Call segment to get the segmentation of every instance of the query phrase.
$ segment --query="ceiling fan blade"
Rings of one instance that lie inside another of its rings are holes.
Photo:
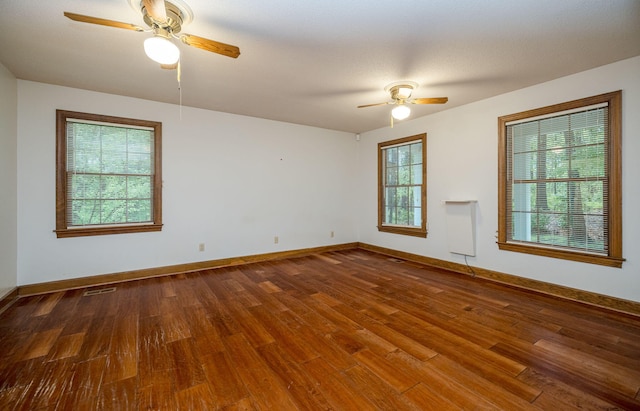
[[[211,40],[197,36],[188,34],[184,34],[179,36],[182,42],[188,45],[208,51],[230,57],[236,58],[240,55],[240,51],[238,47],[231,45]]]
[[[143,0],[143,4],[145,9],[147,13],[155,22],[160,23],[166,23],[167,19],[166,9],[164,0]]]
[[[418,98],[408,101],[409,103],[414,104],[443,104],[447,102],[449,98],[445,97],[437,97],[435,98]]]
[[[357,108],[363,108],[377,106],[390,104],[394,104],[391,102],[386,102],[382,103],[379,103],[364,105],[357,106]]]
[[[64,12],[64,15],[70,19],[75,21],[106,26],[131,30],[138,31],[145,31],[145,29],[135,25],[111,20],[88,16],[68,12]]]

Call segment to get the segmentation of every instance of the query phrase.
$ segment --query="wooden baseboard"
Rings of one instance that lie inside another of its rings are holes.
[[[336,245],[324,246],[302,249],[260,254],[189,263],[153,268],[144,269],[63,280],[19,286],[18,291],[18,296],[34,295],[67,290],[129,281],[211,269],[279,259],[299,257],[311,254],[357,248],[358,243],[347,243]]]
[[[494,271],[478,267],[470,267],[466,265],[391,249],[363,243],[344,243],[343,244],[236,257],[137,270],[64,280],[20,286],[12,293],[13,297],[7,296],[0,301],[0,313],[5,307],[5,300],[9,299],[8,306],[16,297],[110,284],[141,279],[245,264],[278,259],[293,258],[318,253],[358,248],[394,257],[461,274],[472,275],[479,279],[496,282],[508,286],[559,298],[566,299],[634,316],[640,316],[640,303],[586,291]]]
[[[2,296],[0,296],[0,314],[3,312],[17,299],[18,295],[18,287],[14,287],[14,288],[10,290]]]
[[[614,297],[568,287],[512,275],[477,267],[470,267],[466,265],[414,254],[363,243],[358,243],[359,248],[401,259],[407,260],[466,275],[473,275],[477,278],[495,282],[508,286],[533,292],[544,294],[548,296],[565,299],[634,316],[640,316],[640,303]]]

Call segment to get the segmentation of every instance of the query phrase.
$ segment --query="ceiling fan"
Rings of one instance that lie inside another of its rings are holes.
[[[357,106],[359,108],[363,108],[391,104],[395,105],[391,112],[391,125],[393,128],[393,119],[400,120],[406,119],[410,115],[411,111],[407,104],[443,104],[448,101],[448,97],[417,98],[411,99],[412,92],[418,87],[418,83],[404,80],[392,83],[385,87],[385,91],[390,93],[392,101]]]
[[[193,16],[189,7],[180,0],[165,1],[161,0],[129,0],[134,8],[140,11],[145,22],[149,28],[145,28],[132,24],[68,12],[64,12],[65,16],[75,21],[125,29],[141,32],[148,32],[153,33],[153,37],[147,38],[144,43],[145,52],[151,59],[161,64],[161,68],[172,69],[178,68],[180,52],[173,39],[178,39],[183,43],[203,50],[234,58],[240,56],[240,51],[238,47],[189,34],[180,34],[183,25],[191,21]]]

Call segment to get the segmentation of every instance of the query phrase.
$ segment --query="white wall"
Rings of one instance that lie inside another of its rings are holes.
[[[0,208],[0,299],[17,286],[17,167],[16,163],[17,143],[17,79],[0,63]]]
[[[453,262],[464,263],[464,256],[448,253],[444,199],[478,199],[477,248],[475,257],[468,257],[469,264],[487,269],[640,302],[640,217],[638,205],[640,201],[640,105],[640,56],[630,59],[492,98],[413,120],[396,123],[395,127],[376,130],[362,134],[359,144],[359,170],[358,179],[359,241]],[[496,243],[497,217],[497,117],[509,114],[617,90],[623,89],[623,255],[627,260],[620,269],[498,250]],[[377,142],[427,132],[428,168],[427,208],[429,234],[427,239],[423,239],[377,232]]]
[[[179,106],[18,80],[18,282],[22,285],[138,269],[358,241],[354,218],[355,190],[353,176],[356,170],[356,142],[352,134],[191,108],[183,106],[181,120]],[[55,225],[55,109],[62,109],[158,121],[163,122],[163,232],[57,239],[53,232]],[[199,243],[205,243],[205,252],[198,252]],[[274,245],[274,236],[279,236],[279,243]]]
[[[7,201],[15,190],[15,161],[9,153],[15,150],[15,99],[5,97],[16,88],[16,79],[4,70],[0,72],[2,114],[0,119],[10,125],[0,131],[2,166],[0,185],[4,195],[0,206],[1,246],[0,287],[11,287],[17,283],[21,285],[183,263],[357,241],[463,264],[463,257],[447,252],[444,199],[478,199],[477,256],[468,258],[470,265],[640,302],[640,217],[635,211],[640,200],[640,161],[640,56],[620,62],[453,109],[362,134],[358,143],[352,134],[184,107],[181,120],[179,106],[17,80],[17,251],[15,247],[15,202]],[[623,89],[623,254],[627,261],[618,269],[498,250],[494,240],[497,228],[497,117],[508,114],[611,91]],[[162,232],[62,239],[55,238],[55,112],[56,108],[163,121],[163,218],[165,226]],[[422,239],[377,232],[377,142],[427,132],[428,148],[428,239]],[[206,244],[205,252],[198,252],[198,243]],[[281,240],[277,245],[272,242],[275,235]]]

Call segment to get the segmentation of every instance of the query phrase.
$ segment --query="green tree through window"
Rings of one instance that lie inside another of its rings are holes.
[[[58,182],[57,187],[58,203],[56,232],[61,237],[143,231],[158,231],[161,227],[161,212],[160,141],[161,123],[62,111],[58,110]]]
[[[409,137],[386,142],[379,144],[379,216],[378,227],[380,231],[426,237],[426,134]]]
[[[619,152],[620,142],[620,92],[608,94],[547,107],[500,118],[499,195],[500,199],[498,245],[502,249],[621,267],[621,169]]]

